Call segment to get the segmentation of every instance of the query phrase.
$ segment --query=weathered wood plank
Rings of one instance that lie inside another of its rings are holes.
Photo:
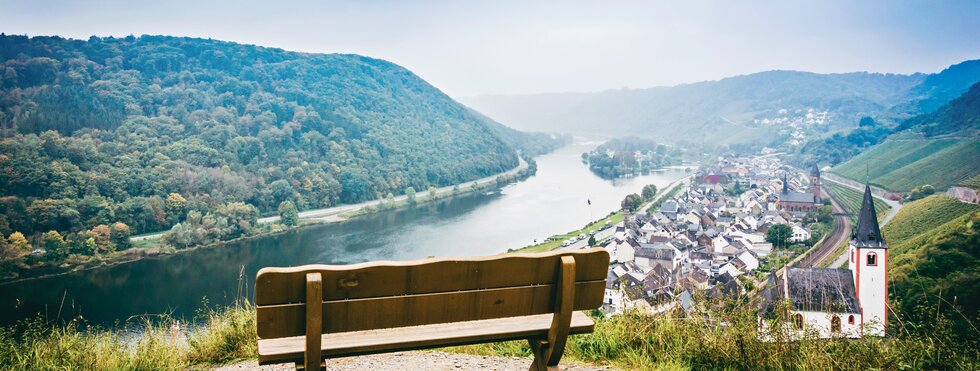
[[[554,293],[557,285],[545,285],[514,287],[377,298],[327,301],[323,305],[324,324],[323,333],[330,333],[467,321],[540,314],[554,312],[556,306]],[[266,339],[301,335],[305,333],[305,312],[303,303],[257,306],[257,330],[259,338]],[[606,280],[576,282],[573,310],[589,310],[601,306]]]
[[[288,268],[263,268],[258,274],[256,280],[256,305],[302,303],[305,297],[304,277],[306,273],[321,272],[324,284],[324,300],[356,299],[402,295],[447,292],[479,288],[496,288],[556,283],[560,256],[574,256],[577,264],[576,282],[605,279],[609,261],[608,252],[599,248],[572,251],[558,251],[541,254],[512,254],[475,258],[446,258],[399,262],[372,262],[349,265],[310,265]]]
[[[328,334],[322,336],[321,354],[326,357],[331,358],[388,352],[433,348],[450,345],[459,345],[546,337],[551,324],[552,314],[452,323]],[[263,364],[302,361],[306,337],[297,336],[283,338],[258,340],[259,363]],[[570,334],[580,334],[592,332],[594,324],[590,317],[580,312],[575,312],[572,317],[570,327]]]
[[[576,264],[575,260],[568,257],[562,257],[560,269],[561,275],[561,279],[558,284],[555,291],[556,300],[552,324],[547,337],[549,343],[549,347],[542,360],[546,366],[554,366],[558,364],[563,354],[569,331],[569,327],[575,299],[576,295],[574,277],[576,268]]]
[[[305,342],[304,365],[305,370],[319,370],[320,366],[321,356],[320,352],[322,339],[321,335],[322,323],[323,318],[322,313],[323,305],[316,305],[322,302],[322,288],[321,275],[315,272],[306,274],[306,286],[305,323]]]

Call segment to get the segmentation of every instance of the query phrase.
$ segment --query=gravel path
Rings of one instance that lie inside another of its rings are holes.
[[[369,370],[373,371],[392,370],[494,370],[527,370],[531,362],[529,358],[484,356],[431,351],[415,351],[333,359],[329,360],[327,370]],[[275,370],[294,370],[294,366],[290,364],[260,366],[253,360],[219,367],[214,370],[223,371],[256,370],[270,371]],[[577,371],[612,370],[610,366],[597,366],[571,363],[563,361],[561,365],[562,370]]]

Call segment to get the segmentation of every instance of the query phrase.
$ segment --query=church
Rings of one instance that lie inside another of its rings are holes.
[[[822,204],[822,200],[820,196],[820,170],[815,162],[809,174],[810,188],[809,192],[793,192],[789,190],[788,180],[785,174],[782,183],[782,190],[779,195],[779,208],[794,215],[799,215],[818,211]]]
[[[867,336],[884,336],[887,325],[887,245],[882,236],[879,228],[870,188],[866,186],[858,223],[848,247],[848,269],[816,268],[802,268],[786,267],[780,276],[772,272],[765,288],[759,314],[760,333],[764,335],[767,331],[767,319],[775,318],[780,303],[788,302],[789,308],[787,329],[791,335],[798,336],[808,331],[822,338],[839,337],[857,338]]]

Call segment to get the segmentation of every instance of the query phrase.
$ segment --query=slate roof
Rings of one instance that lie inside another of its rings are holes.
[[[857,228],[855,230],[852,243],[858,247],[883,248],[888,248],[880,231],[872,196],[870,186],[866,185],[862,207],[859,215]]]
[[[846,269],[820,268],[789,268],[786,278],[789,281],[785,283],[786,297],[790,300],[794,310],[820,312],[843,313],[860,313],[860,308],[856,296],[853,278],[851,271]]]
[[[818,166],[816,162],[814,162],[810,172],[810,176],[819,177],[820,177],[820,171]]]
[[[813,203],[815,202],[815,198],[813,193],[807,192],[787,192],[785,191],[779,195],[779,200],[785,202],[792,202]]]

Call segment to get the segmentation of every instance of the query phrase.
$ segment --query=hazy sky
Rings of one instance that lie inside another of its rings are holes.
[[[263,1],[104,1],[0,0],[0,32],[11,34],[48,35],[82,38],[90,36],[158,34],[211,38],[308,52],[355,53],[385,59],[405,66],[452,96],[570,91],[593,91],[626,87],[647,87],[700,81],[773,69],[788,69],[821,72],[873,71],[902,73],[935,72],[951,64],[980,57],[980,1],[765,1],[579,2],[557,1]]]

